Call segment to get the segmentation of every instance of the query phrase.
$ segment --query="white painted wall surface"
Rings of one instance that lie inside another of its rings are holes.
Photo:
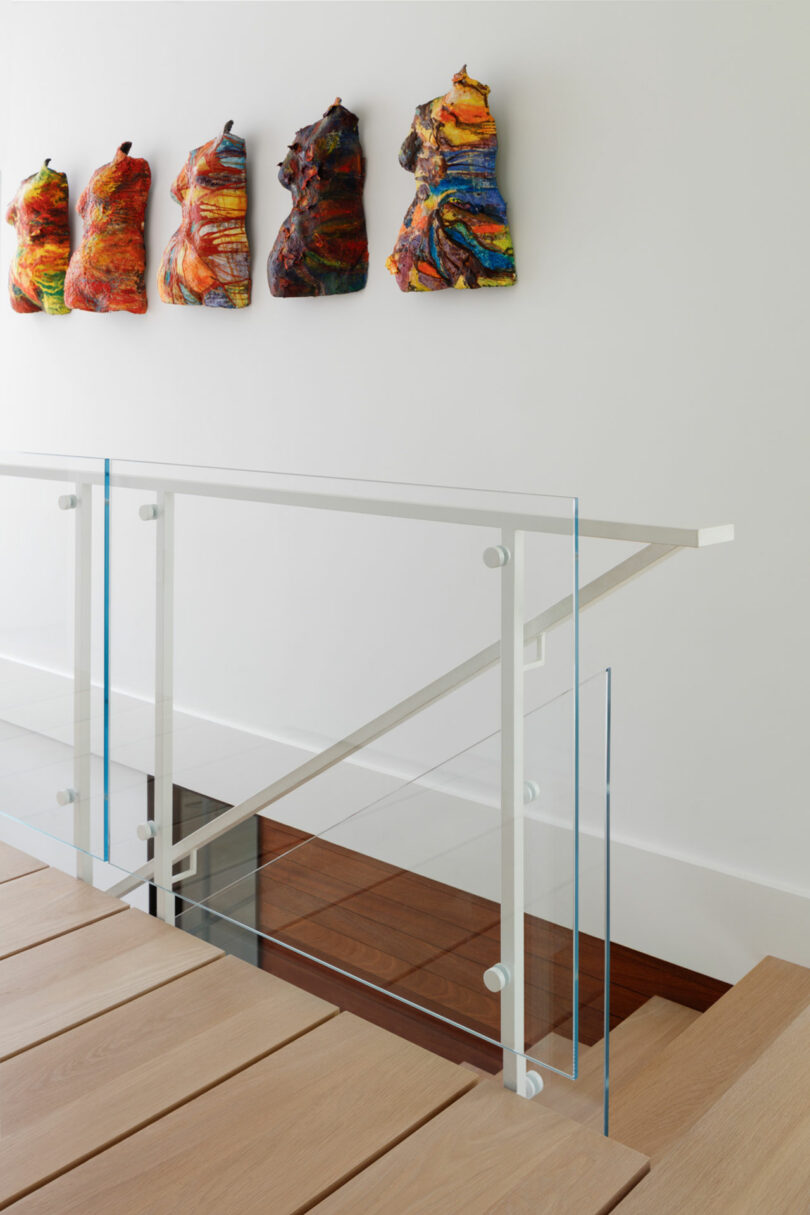
[[[440,4],[7,4],[3,15],[7,60],[2,133],[3,206],[46,155],[69,174],[72,199],[124,138],[153,168],[148,230],[150,308],[146,316],[28,317],[0,308],[3,446],[577,494],[585,514],[682,525],[735,522],[735,544],[675,558],[583,618],[583,673],[611,663],[615,673],[615,830],[634,861],[617,870],[616,937],[729,979],[767,950],[808,962],[800,942],[810,940],[810,850],[804,754],[807,725],[807,365],[810,168],[806,136],[810,12],[804,4],[476,3]],[[244,727],[262,729],[254,698],[264,676],[275,726],[332,738],[420,681],[454,644],[463,656],[492,639],[492,581],[465,608],[460,630],[432,631],[448,598],[415,533],[390,545],[424,573],[388,592],[400,616],[374,623],[375,562],[342,561],[333,537],[292,519],[249,523],[236,537],[216,518],[190,524],[186,562],[227,588],[207,610],[188,592],[188,708],[208,717],[245,682]],[[500,134],[499,177],[512,223],[520,282],[513,290],[402,297],[384,268],[414,184],[395,159],[416,104],[439,94],[462,62],[488,83]],[[296,128],[314,120],[338,93],[359,116],[368,165],[369,287],[359,295],[330,300],[274,301],[265,287],[264,262],[289,204],[275,171]],[[180,212],[167,191],[187,152],[231,119],[248,143],[254,302],[245,313],[167,307],[158,301],[153,274]],[[123,691],[148,693],[150,636],[134,639],[148,609],[149,546],[135,540],[120,567],[117,674]],[[31,88],[30,47],[41,61],[65,63],[58,90]],[[279,608],[281,570],[302,551],[297,605]],[[230,614],[236,621],[227,664],[194,659],[207,644],[214,660]],[[348,678],[367,618],[374,656]],[[480,704],[452,735],[453,747],[487,718]],[[533,704],[563,686],[553,653],[548,686],[537,683]],[[266,608],[273,626],[258,664],[254,644]],[[228,593],[243,570],[251,591],[246,607]],[[408,745],[414,760],[430,753],[430,739],[416,732]],[[13,233],[3,225],[2,268],[12,256]],[[29,561],[14,577],[49,580]],[[406,640],[400,660],[387,654],[389,637]],[[586,551],[586,575],[606,558]],[[425,612],[426,585],[438,596]]]

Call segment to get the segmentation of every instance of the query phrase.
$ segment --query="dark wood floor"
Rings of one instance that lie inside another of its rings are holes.
[[[261,938],[261,967],[455,1061],[467,1061],[494,1072],[501,1067],[501,1051],[419,1010],[426,1008],[490,1038],[499,1037],[499,997],[488,992],[482,982],[483,971],[499,960],[499,906],[493,902],[324,841],[315,839],[296,849],[308,837],[290,827],[260,817],[259,846],[261,868],[256,880],[258,930],[311,956],[307,959],[280,945]],[[531,916],[526,918],[526,1048],[553,1030],[570,1038],[573,1025],[572,932]],[[611,1027],[615,1026],[654,994],[703,1011],[726,991],[729,985],[616,944],[611,948]],[[603,1036],[604,947],[601,940],[580,933],[580,1041],[589,1045]],[[413,1008],[341,975],[310,958],[342,969],[420,1007]]]

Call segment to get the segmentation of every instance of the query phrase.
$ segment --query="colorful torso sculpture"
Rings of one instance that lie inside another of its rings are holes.
[[[246,151],[245,140],[232,134],[230,121],[220,135],[190,153],[186,164],[172,185],[171,194],[182,207],[182,222],[164,252],[158,275],[159,294],[163,302],[228,308],[246,307],[250,302],[251,285],[249,247],[245,224],[247,204]]]
[[[70,310],[64,299],[64,283],[70,255],[70,238],[68,204],[68,184],[66,175],[50,169],[47,159],[40,170],[22,182],[7,212],[7,222],[16,226],[18,246],[9,270],[9,288],[12,308],[19,313],[44,312],[50,314],[67,314]]]
[[[365,163],[359,138],[357,117],[340,104],[338,97],[319,121],[298,131],[279,172],[279,180],[293,195],[293,209],[281,227],[268,261],[268,281],[272,295],[282,297],[329,295],[359,291],[367,284],[368,250],[363,204]]]
[[[452,88],[446,95],[418,107],[411,129],[399,152],[400,165],[415,174],[417,190],[387,265],[403,291],[412,291],[511,285],[516,279],[514,252],[506,215],[506,204],[498,189],[495,170],[498,133],[487,102],[489,87],[467,76],[466,67],[454,76]]]
[[[146,307],[144,225],[151,175],[147,160],[128,156],[131,143],[123,143],[112,161],[95,171],[79,200],[77,210],[85,223],[80,247],[71,257],[65,284],[65,299],[69,307],[93,312],[126,311],[144,314]]]

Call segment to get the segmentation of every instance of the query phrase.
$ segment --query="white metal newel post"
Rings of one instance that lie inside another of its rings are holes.
[[[74,704],[73,727],[73,842],[77,852],[76,867],[77,877],[91,884],[93,880],[93,861],[91,851],[91,606],[92,592],[92,487],[89,483],[76,484],[75,503],[74,619]]]
[[[523,821],[524,749],[523,745],[524,715],[524,532],[512,529],[502,531],[501,644],[501,964],[506,970],[506,983],[501,992],[501,1035],[504,1048],[503,1086],[525,1096],[526,1070],[524,1031],[524,825]]]

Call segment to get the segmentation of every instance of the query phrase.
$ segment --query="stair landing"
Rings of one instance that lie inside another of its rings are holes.
[[[541,1106],[506,1093],[469,1071],[186,935],[0,845],[3,899],[15,951],[0,961],[0,1205],[19,1215],[172,1215],[188,1209],[202,1215],[372,1211],[482,1215],[499,1210],[547,1215],[596,1215],[611,1210],[647,1172],[647,1158]],[[50,902],[36,895],[51,889],[58,896]]]

